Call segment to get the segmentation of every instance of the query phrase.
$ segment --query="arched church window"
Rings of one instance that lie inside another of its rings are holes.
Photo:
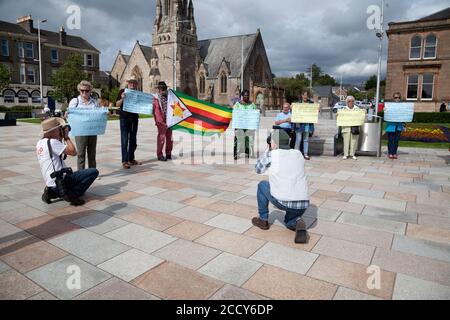
[[[221,78],[221,93],[227,93],[228,89],[227,91],[227,84],[228,78],[226,74],[227,73],[222,73]]]
[[[206,79],[204,74],[202,72],[200,75],[199,87],[200,91],[201,94],[205,94],[206,83]]]

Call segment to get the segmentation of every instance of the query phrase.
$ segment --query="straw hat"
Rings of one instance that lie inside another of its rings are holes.
[[[127,81],[128,82],[133,82],[137,83],[138,81],[136,77],[137,76],[132,75],[132,77],[131,75]]]
[[[42,135],[43,135],[61,127],[65,126],[66,124],[65,120],[61,118],[59,118],[53,117],[55,118],[50,118],[46,120],[41,123],[42,129]]]

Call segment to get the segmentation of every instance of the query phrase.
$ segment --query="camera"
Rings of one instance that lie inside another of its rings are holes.
[[[57,186],[57,191],[60,197],[63,198],[66,196],[70,196],[70,191],[68,190],[67,189],[64,181],[66,177],[72,175],[73,173],[72,169],[70,168],[63,168],[62,170],[54,172],[50,175],[51,178],[55,180],[56,188]]]

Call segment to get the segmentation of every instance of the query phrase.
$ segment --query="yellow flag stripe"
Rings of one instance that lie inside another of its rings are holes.
[[[180,123],[179,122],[178,126],[182,126],[193,130],[207,132],[212,132],[221,133],[225,131],[222,129],[211,129],[205,128],[201,126],[197,126],[186,121],[184,121]]]

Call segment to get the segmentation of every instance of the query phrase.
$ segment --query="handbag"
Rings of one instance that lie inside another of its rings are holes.
[[[360,133],[360,127],[356,126],[352,126],[351,129],[351,133],[354,135],[359,135]]]

